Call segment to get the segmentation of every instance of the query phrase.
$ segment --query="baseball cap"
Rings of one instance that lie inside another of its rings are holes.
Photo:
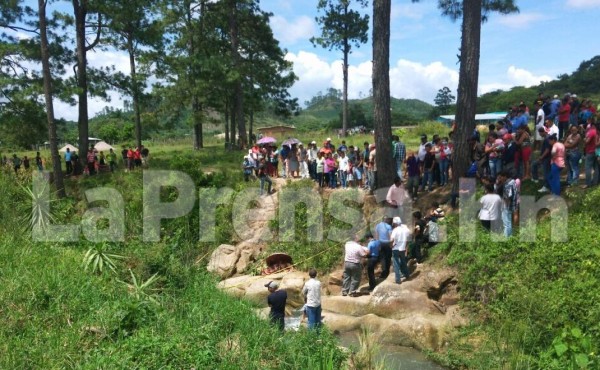
[[[279,285],[276,281],[271,281],[263,286],[267,287],[265,288],[271,288],[276,289],[280,286]]]
[[[576,94],[572,94],[571,97],[573,98],[577,98],[577,95]]]
[[[311,144],[316,145],[317,144],[316,141],[312,141]]]
[[[558,95],[556,94],[552,97],[555,99],[559,98],[558,97]]]
[[[331,141],[331,138],[328,137],[326,140],[327,141]]]
[[[395,224],[399,224],[397,225],[401,224],[401,218],[397,216],[395,217],[394,217],[392,222]]]
[[[512,140],[512,138],[513,138],[511,134],[507,133],[503,136],[504,141],[505,140]]]

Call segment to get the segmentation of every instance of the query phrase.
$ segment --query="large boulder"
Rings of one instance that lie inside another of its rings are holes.
[[[208,271],[218,274],[222,278],[227,278],[233,275],[236,271],[236,264],[239,260],[240,252],[234,245],[222,244],[212,252],[207,268]]]
[[[420,291],[420,284],[416,281],[411,281],[405,282],[400,285],[386,281],[378,285],[372,293],[372,298],[371,302],[372,308],[371,312],[384,317],[395,319],[402,319],[416,312],[426,314],[440,314],[439,310],[434,306],[432,301],[428,298],[427,293]]]

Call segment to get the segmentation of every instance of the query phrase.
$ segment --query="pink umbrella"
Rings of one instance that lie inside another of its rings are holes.
[[[277,140],[275,138],[266,136],[257,141],[257,144],[264,144],[275,143]]]

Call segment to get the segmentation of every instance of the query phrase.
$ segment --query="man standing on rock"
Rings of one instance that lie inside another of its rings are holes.
[[[392,255],[392,246],[390,237],[392,230],[391,224],[392,218],[386,217],[380,223],[376,225],[374,238],[379,241],[380,245],[380,258],[382,271],[380,277],[384,281],[389,275],[391,265]]]
[[[359,288],[362,272],[361,258],[366,256],[368,253],[368,249],[359,244],[357,241],[348,241],[345,245],[345,250],[344,269],[342,287],[342,295],[345,296],[349,295],[353,297],[359,296],[358,288]]]
[[[278,326],[281,331],[283,331],[284,327],[285,309],[287,297],[287,292],[284,290],[279,290],[279,284],[275,281],[271,281],[264,286],[267,287],[270,294],[268,295],[267,300],[268,305],[271,309],[270,314],[270,318],[272,323]]]
[[[393,217],[393,224],[394,228],[391,235],[393,246],[392,252],[393,254],[393,260],[395,275],[395,280],[396,284],[401,284],[401,273],[409,281],[410,273],[407,264],[407,244],[410,237],[410,231],[406,225],[403,225],[400,217]]]
[[[302,292],[305,298],[306,312],[308,320],[308,328],[311,329],[315,328],[318,329],[321,324],[321,285],[320,281],[316,279],[317,272],[313,267],[309,271],[309,275],[310,279],[306,282],[302,290]]]

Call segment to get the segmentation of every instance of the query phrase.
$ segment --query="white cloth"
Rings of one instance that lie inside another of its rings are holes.
[[[391,236],[391,241],[392,239],[393,246],[392,250],[406,251],[407,244],[410,237],[410,231],[406,225],[403,224],[393,229]]]
[[[345,245],[345,257],[344,261],[352,263],[360,263],[362,257],[367,255],[368,249],[364,247],[356,242],[352,241],[348,241]]]
[[[314,278],[310,278],[305,284],[302,291],[303,294],[306,298],[306,305],[309,307],[319,307],[321,304],[321,282]]]
[[[343,159],[341,156],[339,159],[339,170],[342,171],[347,171],[349,166],[349,162],[348,157],[344,156]]]
[[[387,202],[397,206],[403,206],[404,201],[408,198],[408,195],[403,185],[396,187],[396,185],[392,185],[389,189],[387,194],[386,199]]]
[[[427,144],[420,144],[419,149],[417,155],[417,156],[420,162],[423,162],[425,158],[426,153],[426,149],[425,145]]]
[[[500,213],[502,205],[502,201],[501,197],[497,194],[487,194],[482,196],[480,200],[481,208],[479,214],[479,219],[487,221],[494,221],[500,219]]]
[[[535,140],[538,141],[542,141],[543,139],[537,130],[541,127],[543,127],[545,120],[545,114],[544,110],[540,108],[537,113],[536,121],[535,126]]]

